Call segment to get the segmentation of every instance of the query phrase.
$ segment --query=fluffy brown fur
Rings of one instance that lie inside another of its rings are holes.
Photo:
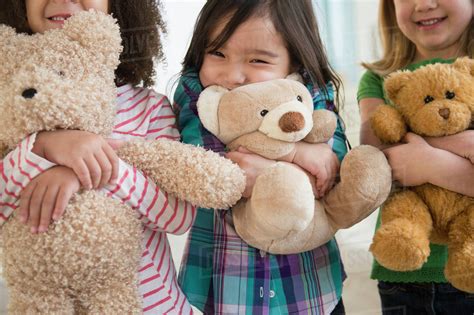
[[[121,31],[122,43],[125,48],[120,55],[120,63],[116,71],[116,83],[119,85],[127,83],[134,85],[142,84],[147,87],[154,85],[154,61],[160,61],[164,58],[161,38],[162,34],[166,33],[166,25],[160,12],[161,4],[159,0],[109,0],[109,6],[110,12],[117,20]],[[2,0],[0,3],[0,24],[8,25],[14,28],[19,32],[31,34],[27,22],[25,5],[25,1],[15,0]]]
[[[11,293],[9,308],[9,314],[70,314],[74,313],[109,314],[141,314],[141,300],[138,293],[137,269],[141,253],[142,227],[133,210],[95,191],[77,193],[69,204],[63,217],[51,225],[47,233],[32,235],[27,227],[21,224],[14,214],[2,227],[4,275]],[[119,55],[122,48],[119,28],[111,16],[96,12],[83,12],[73,16],[65,23],[64,28],[33,35],[18,34],[10,27],[0,26],[0,59],[4,63],[0,70],[0,147],[9,150],[30,133],[58,128],[84,130],[106,136],[112,131],[116,93],[114,81],[114,69],[119,63]],[[144,169],[160,187],[170,193],[203,207],[226,208],[238,201],[245,186],[245,176],[236,165],[212,152],[168,140],[127,143],[119,153],[120,157]],[[38,93],[31,97],[22,97],[23,90],[34,88]]]
[[[360,146],[351,151],[344,159],[341,168],[341,181],[321,200],[315,199],[310,180],[306,173],[292,164],[279,162],[263,171],[257,178],[250,198],[241,200],[233,209],[232,214],[237,233],[248,243],[257,248],[275,254],[286,254],[302,252],[318,247],[332,238],[338,229],[348,227],[362,220],[380,205],[389,195],[391,183],[391,170],[382,152],[376,148],[369,146]],[[270,159],[278,160],[294,151],[297,141],[312,143],[327,142],[333,135],[336,128],[336,117],[332,112],[325,110],[313,110],[312,96],[304,85],[292,79],[281,79],[246,85],[229,91],[221,87],[213,86],[209,87],[202,92],[197,105],[200,118],[204,126],[232,150],[242,147]]]
[[[449,257],[445,270],[446,278],[458,289],[474,293],[474,199],[430,184],[426,184],[393,194],[383,207],[381,228],[375,234],[371,249],[376,260],[385,267],[397,271],[409,271],[421,268],[430,254],[429,242],[448,244]],[[376,135],[385,143],[395,143],[400,141],[408,130],[423,136],[446,136],[466,130],[470,125],[474,112],[474,61],[463,57],[451,65],[436,64],[423,67],[412,72],[406,71],[393,74],[385,82],[385,87],[390,98],[396,107],[381,104],[372,117],[372,127]]]

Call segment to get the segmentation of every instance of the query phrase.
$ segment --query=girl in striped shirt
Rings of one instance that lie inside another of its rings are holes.
[[[81,188],[102,190],[137,210],[143,223],[143,250],[139,272],[139,289],[143,299],[143,312],[149,314],[192,314],[191,307],[177,284],[176,274],[166,233],[181,234],[188,230],[194,221],[195,209],[190,204],[170,197],[145,176],[132,167],[120,161],[114,151],[114,147],[119,146],[121,141],[137,138],[143,138],[152,140],[162,138],[179,139],[179,134],[175,126],[175,118],[167,98],[148,88],[153,84],[154,60],[163,58],[160,33],[166,30],[159,9],[159,3],[154,0],[66,0],[62,1],[48,0],[4,0],[0,12],[8,12],[7,16],[0,17],[0,23],[14,27],[20,32],[41,33],[54,28],[61,28],[67,18],[76,13],[91,9],[113,14],[121,28],[124,50],[120,58],[121,63],[116,72],[117,95],[115,125],[111,140],[84,131],[64,130],[33,134],[22,141],[18,147],[4,158],[0,165],[0,224],[4,223],[13,211],[17,211],[22,222],[29,225],[32,233],[41,233],[47,231],[50,221],[59,219],[73,194]]]

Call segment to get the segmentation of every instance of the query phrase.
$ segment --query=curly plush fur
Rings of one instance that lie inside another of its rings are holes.
[[[430,254],[429,242],[447,244],[449,253],[445,273],[446,278],[458,289],[474,293],[474,199],[430,184],[424,184],[392,194],[383,208],[381,228],[376,232],[370,248],[376,260],[385,267],[397,271],[409,271],[421,268]],[[451,65],[443,64],[428,65],[411,72],[407,71],[397,72],[385,80],[385,88],[395,107],[381,104],[372,117],[372,127],[376,135],[385,143],[398,143],[409,130],[423,136],[446,136],[466,130],[470,126],[474,112],[474,61],[463,57]]]
[[[344,159],[341,168],[341,180],[322,200],[316,200],[307,174],[290,163],[279,162],[263,171],[257,178],[250,198],[241,200],[232,210],[233,219],[237,233],[249,244],[264,251],[277,254],[286,254],[302,252],[315,248],[330,240],[338,229],[348,227],[362,220],[380,205],[389,194],[391,183],[391,170],[382,152],[376,148],[369,146],[360,146],[351,151]],[[326,142],[332,137],[336,128],[336,116],[327,110],[313,110],[313,103],[311,95],[305,86],[295,80],[289,79],[281,79],[246,85],[229,91],[221,87],[211,86],[204,90],[200,97],[197,105],[199,114],[204,126],[232,150],[241,146],[266,158],[278,160],[294,151],[296,142],[320,143]]]
[[[137,269],[141,253],[142,228],[135,211],[95,190],[76,194],[67,207],[63,217],[51,225],[47,233],[32,235],[27,227],[21,224],[15,214],[2,226],[2,238],[4,275],[10,290],[9,314],[65,314],[80,313],[103,314],[141,314],[141,300],[138,293]],[[120,30],[111,16],[92,11],[77,14],[66,21],[64,28],[30,36],[16,33],[10,27],[0,26],[0,59],[3,63],[0,72],[0,144],[3,155],[29,134],[44,130],[67,129],[79,129],[106,136],[112,132],[116,92],[114,81],[114,69],[118,66],[121,47]],[[167,140],[159,140],[154,142],[134,142],[125,145],[119,153],[120,157],[141,168],[167,192],[203,207],[225,208],[238,201],[245,186],[245,178],[238,166],[212,152]]]

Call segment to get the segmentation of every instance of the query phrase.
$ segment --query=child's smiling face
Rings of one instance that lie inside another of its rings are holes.
[[[107,13],[109,12],[109,0],[26,0],[26,7],[28,24],[33,33],[42,33],[48,30],[63,27],[64,21],[72,15],[81,11],[93,9]]]

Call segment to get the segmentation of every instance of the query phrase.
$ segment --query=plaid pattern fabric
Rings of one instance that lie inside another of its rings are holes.
[[[190,232],[182,262],[178,281],[191,303],[206,314],[327,314],[331,312],[340,299],[342,291],[342,282],[345,276],[337,245],[334,239],[322,246],[311,251],[292,255],[281,255],[263,254],[259,250],[249,246],[237,235],[233,226],[231,211],[204,209],[199,209],[195,222]],[[198,118],[196,103],[202,88],[196,72],[189,72],[182,76],[174,96],[175,108],[178,113],[178,122],[183,142],[205,147],[216,152],[224,152],[225,146],[204,128]],[[328,95],[324,96],[318,90],[308,86],[313,95],[315,109],[324,108],[334,110],[332,86],[328,86]],[[340,120],[337,131],[330,143],[341,160],[347,151],[342,123]]]

